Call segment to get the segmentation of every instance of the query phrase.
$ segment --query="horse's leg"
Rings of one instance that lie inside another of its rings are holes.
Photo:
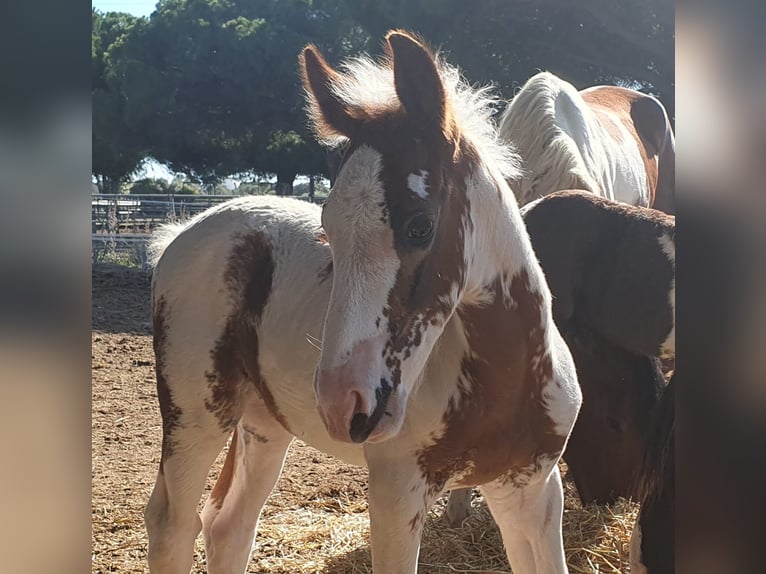
[[[543,479],[532,482],[521,488],[514,485],[512,481],[497,480],[481,487],[489,508],[500,529],[510,564],[514,574],[567,574],[567,570],[562,537],[563,491],[558,467],[554,465],[549,474]]]
[[[367,455],[369,470],[369,508],[371,528],[371,546],[373,569],[374,574],[416,574],[420,542],[423,526],[428,510],[440,492],[429,489],[414,458],[410,459],[379,457],[372,457],[368,446]],[[373,445],[376,451],[385,450],[385,445]]]
[[[151,574],[188,574],[192,565],[195,540],[201,529],[201,523],[196,509],[202,494],[210,467],[225,444],[231,429],[221,429],[217,418],[205,410],[203,405],[199,412],[193,414],[183,410],[177,424],[164,437],[164,444],[172,444],[172,450],[164,448],[155,485],[144,514],[148,537],[148,562]]]
[[[448,525],[453,528],[460,527],[470,514],[472,489],[470,488],[451,490],[445,513]]]
[[[281,473],[288,447],[293,437],[271,416],[260,397],[253,393],[237,427],[220,476],[202,512],[203,532],[205,540],[206,558],[209,574],[242,574],[246,569],[252,549],[261,510]]]

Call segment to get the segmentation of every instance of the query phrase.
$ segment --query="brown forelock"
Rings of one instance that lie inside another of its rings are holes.
[[[168,306],[165,297],[162,296],[153,301],[153,344],[155,356],[155,367],[157,383],[157,393],[163,428],[161,459],[160,466],[173,453],[174,445],[173,432],[179,424],[182,412],[180,408],[173,403],[171,392],[168,384],[166,371],[167,333],[168,328],[167,323]]]
[[[225,497],[230,489],[233,478],[236,461],[238,441],[238,430],[235,428],[225,460],[220,474],[210,495],[210,501],[219,509],[222,507]]]
[[[466,333],[469,349],[463,357],[459,379],[460,401],[451,403],[443,418],[444,432],[435,442],[418,453],[418,461],[426,480],[434,491],[441,489],[450,477],[463,473],[459,486],[469,486],[483,484],[498,478],[520,484],[541,468],[541,456],[557,457],[563,449],[566,437],[556,433],[554,422],[549,417],[544,404],[543,389],[553,376],[552,357],[546,343],[546,317],[542,296],[531,289],[526,269],[512,279],[510,285],[510,300],[504,297],[500,277],[487,289],[492,298],[486,306],[460,306],[457,311]]]
[[[648,96],[635,91],[617,86],[600,86],[596,89],[581,93],[583,98],[597,114],[607,111],[617,115],[636,141],[647,176],[649,202],[650,206],[654,204],[659,173],[658,166],[658,156],[659,150],[656,143],[646,140],[639,131],[632,116],[633,107],[638,101],[647,100]],[[609,117],[601,117],[601,122],[619,144],[622,136],[616,133]]]
[[[254,231],[237,238],[227,263],[224,279],[230,299],[234,305],[234,310],[227,320],[224,331],[212,352],[213,370],[206,374],[211,387],[212,397],[206,404],[209,411],[215,414],[223,430],[230,430],[240,418],[242,410],[242,398],[247,389],[242,383],[249,381],[254,385],[267,407],[271,415],[287,429],[286,421],[281,413],[267,384],[260,372],[258,330],[262,314],[271,291],[274,268],[271,242],[262,232]]]
[[[413,347],[421,343],[422,334],[426,327],[439,321],[438,315],[449,315],[453,306],[438,300],[452,291],[453,284],[462,287],[465,281],[464,240],[467,226],[471,225],[466,187],[470,163],[477,155],[465,139],[458,144],[445,140],[442,133],[423,134],[410,121],[405,110],[400,107],[370,118],[358,127],[346,153],[350,157],[361,145],[368,145],[382,155],[381,183],[384,189],[383,220],[393,230],[394,246],[400,265],[395,282],[382,313],[388,320],[389,338],[383,352],[386,363],[392,374],[392,387],[397,388],[401,375],[401,362],[409,356]],[[421,212],[429,213],[434,219],[434,237],[429,247],[411,248],[406,241],[407,223],[413,215]],[[427,199],[420,198],[408,187],[408,176],[426,171]]]

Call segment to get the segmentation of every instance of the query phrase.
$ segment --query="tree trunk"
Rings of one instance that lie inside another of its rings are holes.
[[[315,189],[315,181],[313,176],[312,175],[309,179],[309,186],[308,195],[310,202],[314,203]]]
[[[293,196],[293,183],[295,178],[295,174],[281,174],[277,173],[277,181],[275,189],[278,196]]]
[[[96,175],[96,186],[100,194],[104,194],[105,193],[104,184],[104,177],[101,175]]]
[[[115,194],[119,193],[119,179],[106,176],[97,176],[97,184],[100,193],[105,194]]]

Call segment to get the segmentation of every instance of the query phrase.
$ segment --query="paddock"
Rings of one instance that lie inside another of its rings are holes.
[[[146,273],[128,266],[94,265],[92,291],[93,330],[92,335],[92,514],[93,527],[92,574],[147,572],[146,558],[147,540],[142,514],[152,488],[160,455],[161,429],[154,374],[150,312],[150,280]],[[359,574],[371,572],[366,491],[367,470],[342,464],[296,440],[292,445],[279,483],[265,506],[256,546],[248,566],[249,573],[308,574]],[[564,541],[570,573],[628,573],[630,531],[636,516],[637,505],[622,499],[613,507],[581,506],[572,483],[565,483]],[[472,503],[474,510],[461,529],[449,529],[442,518],[446,497],[438,501],[426,522],[419,562],[420,574],[474,573],[497,574],[510,572],[498,532],[481,498],[475,493]],[[193,572],[206,572],[201,536],[197,542]],[[208,479],[208,493],[222,465],[222,453]]]

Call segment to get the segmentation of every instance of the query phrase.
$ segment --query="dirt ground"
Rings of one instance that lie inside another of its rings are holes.
[[[152,488],[159,461],[161,426],[155,389],[150,316],[150,279],[144,272],[115,265],[97,265],[93,271],[92,394],[92,510],[93,530],[92,573],[147,572],[146,557],[147,540],[142,514]],[[264,509],[248,573],[371,573],[369,550],[369,525],[366,500],[366,470],[343,464],[297,441],[292,444],[282,477]],[[441,517],[445,501],[439,500],[426,524],[421,551],[419,573],[436,574],[451,572],[510,572],[497,530],[479,496],[474,493],[474,513],[461,529],[447,529]],[[627,572],[628,536],[637,508],[626,501],[611,508],[582,508],[568,484],[565,514],[565,544],[571,572]],[[201,537],[197,543],[193,572],[206,572]],[[223,454],[211,471],[207,490],[211,488],[223,459]]]

